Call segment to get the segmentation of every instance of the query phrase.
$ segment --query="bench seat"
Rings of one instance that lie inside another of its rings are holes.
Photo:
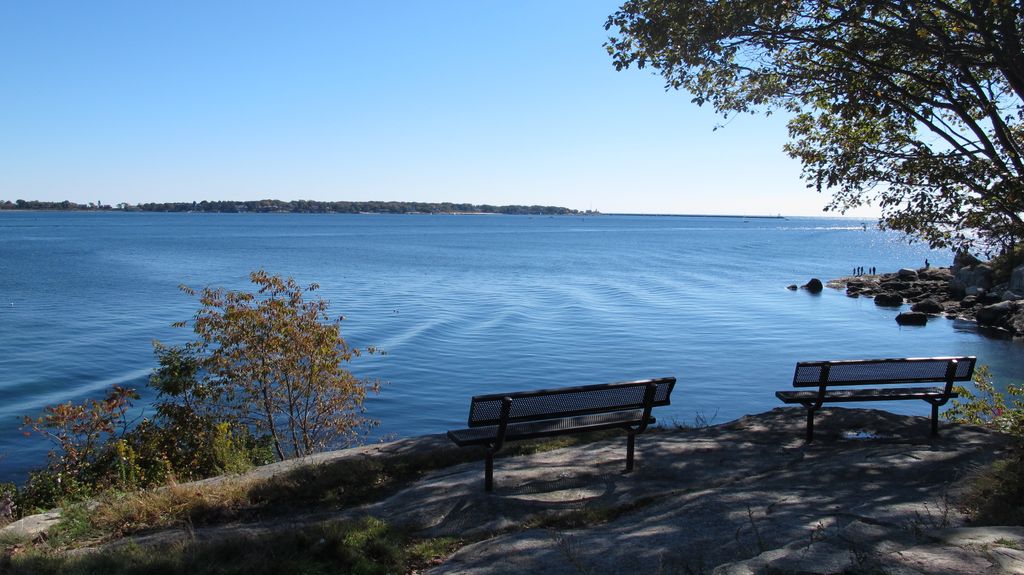
[[[902,358],[798,362],[794,373],[793,386],[806,390],[776,391],[777,398],[788,404],[800,404],[807,409],[806,441],[813,442],[814,413],[827,403],[902,400],[922,400],[931,405],[931,431],[933,436],[938,434],[939,408],[953,398],[960,397],[953,384],[972,380],[976,358],[972,356],[958,357]],[[920,387],[920,384],[943,383],[942,387]]]
[[[825,402],[871,401],[902,400],[937,398],[947,397],[944,389],[937,387],[922,387],[920,388],[880,388],[858,389],[830,389],[825,392],[823,398]],[[820,393],[816,391],[782,391],[776,392],[776,396],[785,403],[803,403],[816,401]],[[951,392],[948,397],[955,398],[960,396],[955,392]]]
[[[505,440],[523,440],[565,434],[620,428],[643,423],[643,410],[579,416],[559,419],[509,424],[506,429]],[[460,446],[485,445],[494,443],[498,437],[498,426],[491,426],[448,431],[447,435],[455,443]],[[648,426],[655,423],[655,418],[650,417],[647,421]]]

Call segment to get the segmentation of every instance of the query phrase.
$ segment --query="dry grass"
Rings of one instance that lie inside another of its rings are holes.
[[[428,472],[479,459],[484,455],[480,449],[441,449],[412,454],[370,457],[350,457],[323,464],[305,466],[270,478],[254,479],[243,476],[225,478],[219,481],[166,486],[146,491],[105,493],[93,501],[86,516],[67,519],[60,542],[67,547],[90,545],[140,532],[187,526],[213,525],[233,521],[255,521],[311,510],[343,509],[383,499]],[[588,434],[562,436],[541,440],[509,444],[499,455],[506,457],[543,452],[621,436],[621,432],[613,430]]]
[[[215,484],[193,485],[174,485],[152,490],[123,493],[108,493],[99,498],[89,517],[90,522],[97,531],[114,537],[149,529],[172,527],[197,523],[213,523],[220,519],[229,519],[238,516],[241,511],[251,507],[250,493],[256,482],[239,478],[233,478]]]

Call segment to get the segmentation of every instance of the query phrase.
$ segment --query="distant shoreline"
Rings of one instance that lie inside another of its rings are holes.
[[[675,217],[698,218],[721,218],[744,219],[780,219],[784,220],[789,218],[780,214],[776,215],[750,215],[728,214],[667,214],[645,213],[608,213],[602,215],[627,216],[650,217]]]
[[[153,202],[134,204],[120,203],[115,206],[94,202],[83,204],[68,201],[54,202],[19,199],[15,201],[0,200],[0,211],[146,212],[205,213],[334,213],[357,214],[363,213],[382,214],[497,214],[520,215],[588,215],[596,213],[590,210],[584,212],[559,206],[537,205],[499,205],[444,202],[370,201],[265,200],[177,202]]]
[[[621,213],[585,212],[568,212],[564,213],[534,212],[461,211],[407,211],[403,212],[373,211],[350,212],[340,211],[288,211],[284,210],[264,211],[250,211],[246,210],[232,211],[185,210],[181,211],[167,210],[125,209],[116,208],[100,209],[80,208],[76,209],[50,208],[0,208],[0,213],[10,212],[31,213],[126,213],[225,214],[298,214],[331,215],[435,215],[470,216],[474,215],[487,216],[499,215],[522,216],[580,217],[603,216],[656,217],[738,219],[764,219],[789,220],[789,216],[777,215],[694,214]]]

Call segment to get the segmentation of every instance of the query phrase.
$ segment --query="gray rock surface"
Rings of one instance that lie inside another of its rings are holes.
[[[986,288],[979,286],[968,286],[964,291],[966,297],[968,296],[981,297],[987,294]]]
[[[1006,301],[983,307],[976,312],[977,321],[980,325],[1001,327],[1017,310],[1018,304],[1013,301]]]
[[[938,302],[933,299],[926,299],[912,305],[911,310],[915,312],[920,312],[928,314],[939,314],[944,311],[944,307]]]
[[[1001,295],[1001,299],[1005,301],[1018,301],[1024,299],[1024,290],[1017,291],[1009,290],[1005,290]]]
[[[1011,273],[1011,278],[1009,284],[1009,289],[1020,293],[1024,293],[1024,264],[1023,264],[1013,269]]]
[[[957,271],[953,279],[950,283],[950,288],[951,292],[958,293],[962,292],[968,295],[974,295],[992,287],[992,268],[985,264],[979,264],[962,268]]]
[[[44,532],[60,521],[62,513],[60,509],[54,509],[44,513],[28,516],[8,524],[0,530],[0,535],[17,538],[31,539]]]
[[[974,528],[948,528],[931,530],[926,534],[895,534],[878,529],[868,537],[851,537],[848,530],[812,543],[794,542],[779,550],[770,551],[748,560],[721,565],[713,571],[714,575],[767,575],[777,573],[792,573],[830,575],[841,575],[849,573],[868,573],[914,575],[938,574],[959,575],[985,575],[1024,573],[1024,527],[978,527]],[[855,521],[851,526],[865,524]]]
[[[829,429],[809,447],[798,438],[803,420],[801,410],[781,409],[710,429],[645,437],[639,450],[644,462],[633,476],[618,475],[613,466],[587,480],[605,488],[575,495],[581,508],[615,506],[619,490],[635,491],[627,502],[641,494],[652,501],[607,523],[583,529],[538,528],[497,535],[463,548],[430,574],[564,573],[709,573],[843,573],[859,566],[861,546],[892,553],[918,543],[928,530],[960,524],[963,520],[951,502],[957,487],[956,481],[973,463],[987,459],[991,436],[977,428],[944,429],[940,439],[928,440],[926,418],[904,418],[876,411],[833,409],[818,422],[817,429]],[[515,468],[512,477],[499,475],[498,498],[506,499],[536,488],[524,469]],[[992,564],[984,555],[965,553],[980,566]]]

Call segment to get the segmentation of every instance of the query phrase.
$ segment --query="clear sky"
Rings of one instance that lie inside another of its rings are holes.
[[[662,79],[645,70],[615,71],[602,45],[608,35],[602,24],[619,3],[606,0],[462,0],[349,2],[173,1],[98,1],[3,0],[0,11],[0,199],[124,202],[275,199],[444,201],[498,204],[546,204],[613,212],[819,215],[827,199],[802,183],[799,164],[781,152],[786,135],[784,117],[742,116],[715,132],[723,119],[691,103],[687,93],[664,91]]]

